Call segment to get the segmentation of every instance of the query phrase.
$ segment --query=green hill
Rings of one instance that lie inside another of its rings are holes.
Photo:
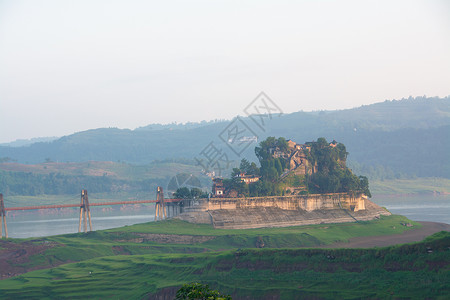
[[[430,98],[418,97],[393,101],[388,101],[345,110],[314,112],[299,112],[267,118],[264,131],[259,128],[248,118],[242,118],[254,132],[249,134],[258,136],[258,140],[263,140],[269,136],[287,136],[297,141],[310,141],[324,136],[327,140],[337,140],[345,144],[349,153],[349,165],[354,168],[357,174],[379,179],[387,174],[392,178],[415,177],[441,177],[450,178],[450,162],[447,157],[450,150],[450,98]],[[48,160],[64,162],[105,161],[124,161],[136,164],[146,164],[156,160],[179,158],[194,159],[211,141],[233,160],[239,161],[242,157],[254,161],[253,145],[239,156],[232,152],[219,136],[229,124],[229,120],[215,122],[170,126],[151,126],[133,130],[123,130],[112,128],[94,129],[63,137],[55,141],[43,143],[37,143],[24,147],[0,147],[0,159],[5,160],[16,160],[22,163],[41,163]]]
[[[31,165],[12,163],[0,163],[0,190],[5,196],[24,195],[49,195],[78,194],[82,188],[87,189],[91,195],[95,193],[113,194],[117,197],[120,192],[121,196],[143,194],[149,198],[148,194],[154,195],[157,186],[167,187],[171,179],[178,174],[188,174],[199,180],[199,186],[210,187],[210,179],[201,173],[201,169],[197,166],[183,162],[155,162],[144,165],[134,165],[123,163],[90,161],[79,163],[46,163]]]

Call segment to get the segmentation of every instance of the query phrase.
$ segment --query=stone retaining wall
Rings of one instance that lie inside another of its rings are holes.
[[[346,193],[334,193],[332,194],[295,195],[289,196],[254,197],[244,198],[212,198],[203,203],[205,209],[210,211],[215,210],[226,209],[230,210],[237,209],[263,207],[275,207],[286,210],[300,210],[298,209],[309,211],[325,209],[337,209],[344,208],[353,211],[365,210],[365,201],[366,197],[362,195],[350,195]]]
[[[295,226],[313,224],[350,222],[371,220],[382,215],[390,215],[390,213],[367,199],[362,195],[351,195],[343,193],[312,195],[304,196],[300,195],[272,197],[232,198],[215,198],[197,201],[193,206],[186,208],[185,212],[176,217],[192,223],[202,223],[211,224],[217,228],[239,229],[250,228]]]

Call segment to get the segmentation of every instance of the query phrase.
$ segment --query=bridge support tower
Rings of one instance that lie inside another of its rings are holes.
[[[3,194],[0,194],[0,215],[1,217],[0,221],[1,233],[0,238],[3,238],[3,224],[5,228],[5,236],[6,240],[8,237],[8,233],[6,219],[6,214],[4,205]]]
[[[79,218],[79,227],[78,232],[81,232],[81,226],[82,220],[83,218],[84,231],[86,234],[87,230],[87,221],[89,221],[89,231],[92,231],[92,226],[90,208],[89,203],[87,190],[82,190],[81,193],[80,213]]]
[[[157,201],[155,207],[155,221],[162,220],[163,220],[168,217],[167,216],[166,206],[165,204],[164,197],[163,188],[158,186],[157,189]]]

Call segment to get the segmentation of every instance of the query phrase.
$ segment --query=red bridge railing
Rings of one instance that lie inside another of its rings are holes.
[[[157,200],[144,200],[122,201],[110,201],[93,203],[89,203],[86,189],[81,191],[81,202],[78,204],[69,204],[47,205],[34,206],[14,207],[10,207],[6,208],[4,205],[3,194],[0,194],[0,211],[1,221],[0,219],[1,233],[0,238],[3,238],[3,225],[5,228],[5,237],[8,238],[8,234],[6,220],[6,211],[32,210],[62,208],[80,208],[79,227],[79,232],[81,232],[81,223],[83,218],[84,224],[84,232],[87,232],[87,221],[89,221],[90,232],[92,229],[92,225],[90,211],[91,206],[127,205],[133,204],[156,203],[155,212],[155,221],[157,221],[159,216],[160,221],[167,218],[167,214],[165,204],[168,203],[179,203],[183,201],[183,199],[164,199],[163,190],[160,186],[157,189]]]
[[[81,204],[63,204],[59,205],[46,205],[36,206],[14,207],[5,207],[5,211],[31,210],[42,209],[62,208],[66,208],[81,207]],[[159,201],[157,200],[134,200],[132,201],[122,201],[108,202],[104,202],[90,203],[89,206],[97,206],[118,205],[138,204],[149,203],[156,203]],[[181,199],[164,199],[164,202],[169,203],[173,203],[180,202],[183,200]]]

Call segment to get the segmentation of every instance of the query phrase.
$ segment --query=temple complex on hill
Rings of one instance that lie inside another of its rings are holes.
[[[328,143],[323,137],[314,142],[302,144],[282,138],[269,137],[254,149],[262,167],[243,159],[239,168],[234,168],[230,179],[214,178],[211,197],[196,199],[178,218],[191,222],[212,224],[216,228],[242,228],[279,227],[312,224],[368,221],[391,213],[368,200],[369,193],[367,177],[354,175],[346,166],[347,153],[344,145],[335,141]]]

